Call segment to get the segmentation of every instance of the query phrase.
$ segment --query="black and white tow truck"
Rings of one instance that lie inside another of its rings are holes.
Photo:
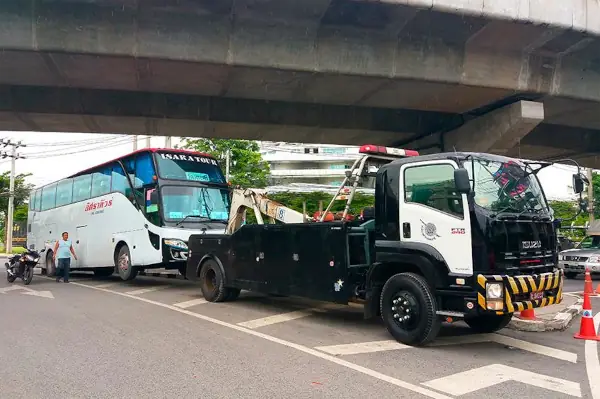
[[[536,175],[547,163],[530,163],[501,156],[479,153],[443,153],[419,156],[418,152],[365,144],[359,150],[364,155],[353,164],[334,199],[350,187],[345,210],[341,220],[325,222],[326,211],[317,221],[279,204],[257,201],[251,192],[237,192],[234,197],[247,199],[245,207],[233,200],[227,234],[197,234],[190,237],[186,278],[199,282],[205,299],[212,302],[235,300],[243,289],[269,294],[304,297],[341,304],[363,302],[365,318],[380,316],[393,337],[403,344],[422,345],[435,339],[443,321],[463,320],[477,332],[493,332],[506,326],[515,312],[559,303],[562,299],[563,273],[557,266],[556,228],[544,193]],[[348,221],[346,217],[359,180],[375,187],[375,207],[362,209],[360,220]],[[263,213],[282,223],[241,225],[241,208],[254,210],[255,214]],[[574,191],[583,192],[583,177],[579,171],[574,176]]]

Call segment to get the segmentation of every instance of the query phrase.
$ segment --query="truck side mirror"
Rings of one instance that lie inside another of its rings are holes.
[[[466,194],[470,193],[471,189],[471,185],[469,177],[467,170],[463,168],[458,169],[454,170],[454,176],[455,186],[457,190],[460,194]]]
[[[573,190],[575,194],[579,194],[583,192],[584,188],[584,182],[580,174],[573,174]]]

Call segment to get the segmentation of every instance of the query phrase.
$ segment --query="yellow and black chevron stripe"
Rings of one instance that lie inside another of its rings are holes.
[[[478,304],[482,309],[487,310],[485,296],[485,288],[487,282],[503,282],[505,287],[504,302],[504,307],[503,311],[497,311],[498,314],[508,313],[547,306],[562,302],[563,270],[557,270],[559,271],[532,275],[509,276],[503,275],[490,275],[486,276],[481,274],[477,276],[477,286]],[[540,300],[524,300],[523,294],[528,294],[534,292],[545,292],[544,298]]]

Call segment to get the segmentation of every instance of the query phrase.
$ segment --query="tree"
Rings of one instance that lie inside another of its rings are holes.
[[[259,150],[258,144],[254,141],[230,139],[213,139],[202,138],[198,139],[184,139],[181,147],[209,154],[216,158],[225,172],[226,165],[226,156],[228,149],[230,152],[230,182],[234,185],[238,185],[249,188],[261,188],[267,185],[270,169],[268,163],[263,160]]]
[[[585,230],[569,230],[568,228],[572,223],[576,226],[584,226],[589,219],[588,214],[586,213],[581,213],[574,219],[572,219],[578,211],[578,205],[576,201],[550,201],[549,204],[554,212],[554,217],[560,219],[566,219],[562,226],[561,231],[564,235],[572,239],[579,240],[585,235]]]
[[[17,211],[20,218],[23,217],[22,208],[26,203],[29,197],[31,191],[34,187],[33,185],[26,182],[27,177],[31,176],[31,174],[20,174],[15,177],[15,183],[14,190],[15,194],[14,201],[15,215],[14,220],[17,220]],[[10,172],[5,172],[0,175],[0,212],[1,216],[0,220],[2,235],[2,240],[5,241],[5,227],[7,223],[10,181]],[[27,218],[27,213],[25,210],[25,221]]]

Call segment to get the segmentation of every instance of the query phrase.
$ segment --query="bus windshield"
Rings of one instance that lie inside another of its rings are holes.
[[[187,217],[186,221],[195,222],[205,220],[227,221],[229,216],[229,210],[230,206],[229,193],[227,189],[201,187],[193,186],[171,186],[167,185],[162,187],[160,191],[162,198],[164,219],[168,221],[181,221]]]
[[[199,154],[177,152],[161,151],[156,153],[156,157],[159,176],[164,179],[170,179],[194,181],[210,183],[224,184],[226,181],[216,160],[210,157]]]

